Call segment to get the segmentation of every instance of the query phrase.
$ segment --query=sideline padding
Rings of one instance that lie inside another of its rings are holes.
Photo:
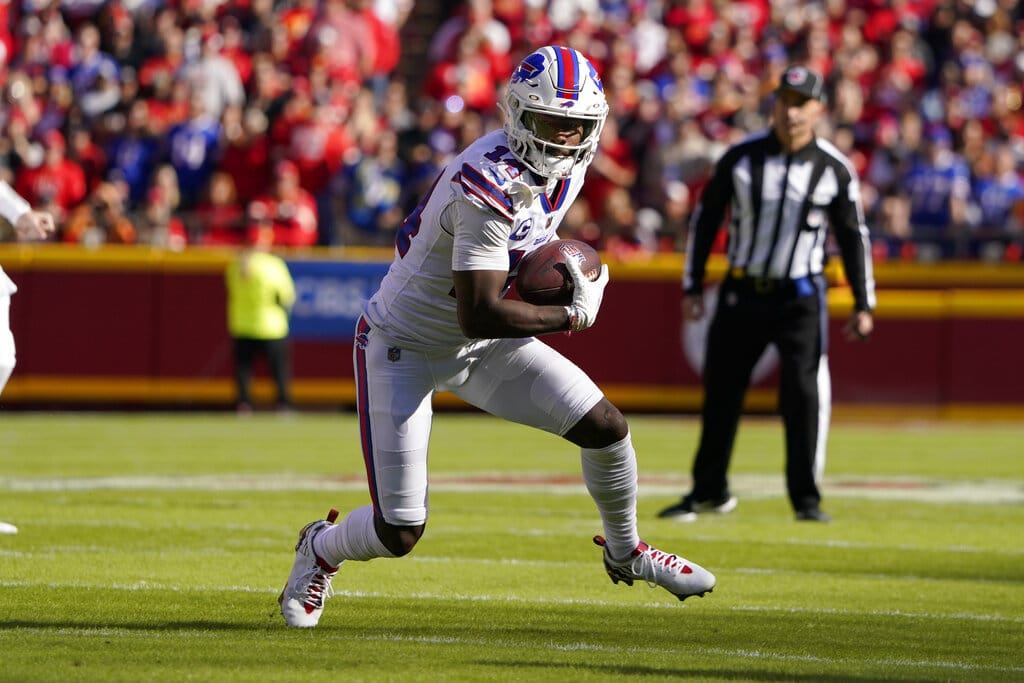
[[[75,245],[0,245],[0,261],[20,287],[10,310],[18,347],[18,364],[1,401],[6,405],[71,404],[102,407],[108,404],[228,406],[232,400],[230,339],[226,333],[223,271],[236,252],[229,248],[195,248],[179,253],[140,247],[81,248]],[[844,342],[840,336],[852,303],[837,263],[829,270],[830,354],[836,411],[919,411],[929,415],[1014,413],[1024,406],[1024,365],[1018,361],[1024,344],[1024,268],[985,264],[881,264],[876,268],[878,303],[876,331],[867,345]],[[701,376],[681,348],[684,326],[679,308],[682,254],[665,254],[644,263],[611,263],[612,278],[597,326],[580,335],[549,334],[544,340],[579,364],[625,410],[687,413],[700,409]],[[293,336],[294,395],[299,405],[328,406],[353,403],[350,326],[339,325],[320,338]],[[391,249],[281,250],[286,260],[331,278],[344,276],[356,264],[384,269],[391,258]],[[356,288],[327,287],[308,277],[316,315],[339,315],[353,306],[340,306],[337,297]],[[776,375],[773,371],[751,389],[747,408],[760,412],[774,411]],[[271,396],[265,372],[258,367],[256,395]],[[725,271],[721,257],[714,257],[708,274],[712,282]],[[441,395],[438,407],[459,407],[460,402]]]

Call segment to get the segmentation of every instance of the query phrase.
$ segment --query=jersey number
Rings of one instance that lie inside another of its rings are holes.
[[[412,239],[418,234],[421,223],[421,215],[435,188],[441,178],[439,173],[430,189],[413,210],[405,219],[396,233],[396,248],[400,257],[404,257],[411,246]],[[484,155],[488,160],[497,163],[510,154],[510,148],[500,145]],[[524,168],[517,160],[511,159],[506,161],[510,169],[521,173]],[[516,238],[521,239],[525,236],[525,232]],[[454,181],[458,182],[458,173]],[[528,224],[525,231],[529,231]],[[510,173],[513,178],[519,173],[514,175]]]

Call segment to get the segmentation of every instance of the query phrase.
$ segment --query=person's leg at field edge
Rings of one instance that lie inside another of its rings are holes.
[[[234,358],[234,375],[236,391],[236,408],[241,412],[245,412],[251,409],[252,401],[250,390],[252,379],[252,370],[258,341],[251,339],[238,337],[233,340]]]
[[[285,338],[266,340],[266,347],[267,357],[276,392],[276,406],[279,410],[291,408],[291,364],[289,340]]]
[[[829,521],[829,516],[821,510],[821,493],[819,487],[824,468],[831,408],[831,385],[827,354],[827,319],[822,311],[827,311],[822,287],[817,296],[807,296],[789,303],[789,325],[780,332],[776,340],[781,362],[780,389],[780,409],[785,429],[787,489],[792,507],[799,520]]]
[[[9,297],[2,297],[0,301],[0,396],[15,367],[14,339],[9,330],[9,326],[6,322],[8,315]],[[18,530],[16,526],[0,520],[0,534],[16,534]]]
[[[742,300],[733,305],[720,303],[710,327],[706,343],[706,353],[703,380],[704,397],[701,416],[701,430],[698,447],[691,468],[693,482],[692,499],[698,501],[726,500],[730,495],[728,473],[744,402],[754,367],[768,343],[765,332],[757,327],[746,312],[746,302]]]

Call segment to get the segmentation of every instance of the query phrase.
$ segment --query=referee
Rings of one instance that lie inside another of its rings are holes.
[[[701,320],[705,313],[703,286],[706,263],[718,230],[728,214],[728,273],[720,288],[718,303],[707,335],[701,437],[692,468],[693,489],[681,502],[662,511],[658,516],[692,522],[701,513],[729,513],[737,504],[728,487],[727,474],[745,394],[756,362],[770,343],[776,346],[781,362],[779,405],[785,428],[787,490],[797,520],[827,522],[830,518],[820,507],[819,481],[823,471],[831,405],[831,390],[828,363],[826,284],[823,273],[827,232],[831,226],[856,303],[843,332],[848,339],[867,339],[873,328],[874,288],[868,232],[860,204],[859,181],[849,160],[830,143],[816,137],[813,130],[825,110],[823,77],[803,66],[791,66],[783,74],[774,99],[772,128],[730,147],[718,162],[694,216],[687,249],[683,283],[683,316],[690,321]]]

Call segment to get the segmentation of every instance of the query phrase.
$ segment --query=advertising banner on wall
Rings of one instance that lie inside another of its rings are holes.
[[[365,302],[378,287],[388,268],[387,263],[288,260],[287,264],[294,280],[296,289],[296,302],[291,314],[291,337],[296,340],[316,340],[351,341],[355,325]]]

